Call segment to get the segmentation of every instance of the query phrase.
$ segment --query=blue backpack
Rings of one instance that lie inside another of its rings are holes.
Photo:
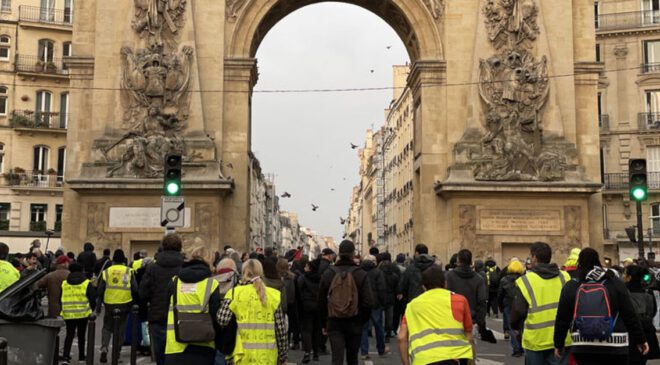
[[[573,320],[573,331],[579,333],[580,336],[588,340],[605,340],[611,337],[617,318],[612,316],[609,295],[603,281],[602,283],[596,282],[585,282],[580,285],[577,292]]]

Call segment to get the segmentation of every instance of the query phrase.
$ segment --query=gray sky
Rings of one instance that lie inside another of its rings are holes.
[[[260,161],[264,173],[275,173],[278,193],[289,192],[294,197],[280,200],[282,210],[297,212],[302,225],[312,228],[321,234],[340,238],[343,230],[338,218],[347,216],[352,187],[358,183],[359,162],[356,150],[350,149],[350,142],[363,146],[365,131],[373,125],[378,128],[384,122],[384,110],[392,99],[392,90],[380,91],[332,93],[255,94],[253,101],[253,150]],[[320,89],[383,87],[392,87],[392,65],[407,63],[409,58],[402,42],[390,26],[377,16],[357,6],[337,3],[323,3],[303,8],[285,18],[268,33],[257,53],[260,75],[256,90],[290,89]],[[311,210],[311,203],[321,206],[317,213]]]

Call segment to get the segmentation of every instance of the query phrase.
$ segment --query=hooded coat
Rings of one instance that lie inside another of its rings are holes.
[[[141,280],[139,287],[139,294],[143,307],[148,306],[149,309],[147,318],[149,322],[165,324],[167,321],[167,316],[169,308],[169,300],[168,286],[174,276],[178,275],[184,262],[183,257],[178,251],[164,251],[159,254],[156,262],[147,266]]]
[[[446,272],[446,281],[447,289],[457,294],[463,295],[468,301],[470,308],[473,321],[481,328],[485,328],[485,320],[488,296],[488,292],[484,278],[476,272],[469,266],[464,265],[459,265],[453,270]]]
[[[374,308],[380,308],[386,305],[387,297],[387,290],[384,273],[377,267],[376,262],[372,261],[364,261],[361,266],[363,270],[367,273],[367,277],[371,286],[373,295],[374,303]]]
[[[511,328],[520,332],[522,332],[523,326],[528,313],[529,305],[518,287],[516,287],[511,309],[511,315],[510,320]],[[538,263],[529,270],[535,273],[545,280],[548,280],[557,277],[561,272],[558,266],[553,263],[543,264],[545,263]]]
[[[96,264],[97,258],[94,252],[94,247],[91,243],[87,242],[84,246],[83,252],[78,255],[77,262],[83,266],[84,273],[88,279],[91,279],[94,273],[94,268]]]
[[[432,266],[435,262],[435,258],[427,254],[423,254],[416,257],[413,263],[409,265],[405,272],[403,273],[399,282],[397,293],[403,295],[406,303],[408,303],[424,292],[421,281],[422,272]]]

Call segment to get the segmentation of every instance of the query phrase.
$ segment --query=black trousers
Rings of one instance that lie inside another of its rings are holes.
[[[65,320],[66,329],[66,333],[63,352],[63,357],[70,358],[70,354],[72,345],[76,331],[78,336],[78,345],[79,359],[85,358],[85,344],[86,334],[87,330],[88,318],[79,319]]]
[[[299,311],[296,305],[289,304],[287,307],[287,314],[289,321],[289,336],[292,342],[296,344],[300,343],[300,334],[301,330],[300,325],[300,316]]]
[[[309,311],[311,312],[306,312],[302,320],[302,334],[303,350],[307,353],[312,352],[317,355],[319,354],[321,337],[321,323],[320,318],[318,312],[314,311]]]
[[[497,292],[489,292],[487,307],[488,313],[492,312],[494,315],[498,315],[498,313]]]
[[[362,327],[363,323],[357,319],[350,319],[334,320],[330,319],[328,322],[328,335],[332,350],[332,365],[343,365],[345,357],[347,365],[358,365],[358,353],[360,346],[362,334]]]
[[[592,365],[615,364],[627,364],[628,360],[628,356],[626,355],[609,354],[603,353],[604,354],[580,353],[572,353],[578,365]]]

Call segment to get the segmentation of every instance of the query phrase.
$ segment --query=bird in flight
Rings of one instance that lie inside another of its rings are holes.
[[[318,210],[319,208],[320,207],[314,204],[311,204],[312,208],[312,212],[313,210],[314,212]]]
[[[357,149],[359,146],[352,143],[350,143],[351,149]]]
[[[340,217],[340,224],[343,225],[346,223],[346,219],[345,219],[342,217]]]
[[[280,196],[283,198],[291,198],[291,194],[287,192],[285,192]]]
[[[333,192],[336,190],[333,188],[332,188],[329,190]]]
[[[372,73],[376,72],[372,69],[370,71],[370,73],[374,74]]]
[[[392,48],[392,46],[386,46],[386,50],[387,48],[388,50]]]

